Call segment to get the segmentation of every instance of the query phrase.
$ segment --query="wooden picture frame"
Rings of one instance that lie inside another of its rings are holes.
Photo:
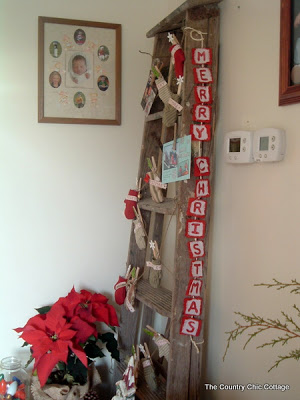
[[[121,25],[108,23],[45,17],[38,17],[38,123],[88,124],[121,125]]]
[[[295,72],[294,66],[295,40],[295,33],[294,22],[297,6],[300,13],[300,0],[281,0],[280,27],[280,63],[279,86],[279,105],[287,105],[300,102],[300,80],[294,78],[294,83],[292,78]],[[299,70],[297,66],[297,74],[300,73],[300,64],[299,66]]]

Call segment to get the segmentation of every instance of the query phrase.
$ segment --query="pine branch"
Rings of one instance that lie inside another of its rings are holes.
[[[294,360],[299,361],[300,357],[300,349],[295,350],[291,351],[288,355],[284,356],[278,356],[278,359],[274,364],[268,371],[269,373],[273,368],[277,368],[280,363],[285,360],[290,359],[296,359]]]
[[[284,283],[279,281],[275,279],[272,280],[276,283],[268,283],[270,284],[262,283],[253,285],[256,286],[264,286],[268,288],[277,288],[277,290],[279,290],[287,288],[291,289],[289,293],[300,294],[300,283],[295,279],[291,280],[291,283]]]
[[[243,347],[244,350],[251,341],[264,332],[270,330],[275,334],[275,337],[269,341],[258,346],[256,348],[273,347],[280,344],[283,346],[293,339],[300,339],[300,329],[299,322],[282,310],[281,315],[285,318],[281,321],[280,319],[264,318],[252,313],[251,315],[247,315],[240,312],[234,312],[244,321],[242,323],[235,321],[236,328],[226,333],[228,335],[227,342],[223,358],[224,361],[231,343],[241,336],[247,331],[248,337]],[[257,286],[263,286],[269,288],[275,288],[278,290],[288,288],[292,294],[300,294],[300,283],[295,279],[291,280],[291,283],[283,283],[273,278],[273,283],[266,284],[264,283],[254,285]],[[300,348],[292,351],[287,355],[283,356],[278,356],[278,358],[268,371],[269,373],[273,368],[277,368],[282,361],[289,359],[294,359],[299,361],[300,357]],[[294,304],[293,308],[298,318],[300,318],[300,308]]]
[[[235,321],[236,328],[231,331],[225,333],[229,335],[227,341],[227,345],[223,357],[223,361],[224,361],[228,351],[230,344],[237,339],[237,337],[242,335],[245,331],[251,329],[255,330],[249,333],[248,334],[248,338],[244,344],[243,349],[245,349],[251,340],[252,340],[257,336],[265,331],[270,329],[275,331],[284,332],[285,336],[279,336],[276,338],[257,347],[258,348],[262,348],[268,346],[274,347],[276,344],[281,343],[282,345],[286,344],[289,340],[297,338],[300,339],[300,330],[299,326],[295,323],[293,319],[283,312],[282,313],[287,321],[291,326],[290,328],[287,323],[283,323],[278,319],[275,320],[271,319],[265,319],[252,313],[252,315],[247,315],[240,312],[235,312],[235,314],[241,317],[247,324],[243,325]]]

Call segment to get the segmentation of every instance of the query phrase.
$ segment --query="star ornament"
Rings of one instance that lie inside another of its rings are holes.
[[[151,240],[149,243],[151,249],[154,250],[155,248],[155,242]]]
[[[169,31],[167,36],[169,41],[169,42],[173,43],[173,33],[172,35]]]
[[[179,85],[183,83],[184,81],[184,77],[180,75],[177,79],[177,85]]]

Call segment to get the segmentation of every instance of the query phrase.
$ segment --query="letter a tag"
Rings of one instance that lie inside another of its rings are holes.
[[[198,297],[200,298],[195,298],[191,299],[185,298],[184,301],[184,315],[200,316],[202,311],[202,298]]]

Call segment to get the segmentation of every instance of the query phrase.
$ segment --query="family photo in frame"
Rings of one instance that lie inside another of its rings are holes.
[[[121,25],[107,23],[44,17],[39,17],[39,54],[38,77],[38,121],[49,123],[95,124],[120,125],[121,121]]]
[[[281,0],[280,29],[280,66],[279,89],[279,105],[286,105],[300,102],[300,0]]]

